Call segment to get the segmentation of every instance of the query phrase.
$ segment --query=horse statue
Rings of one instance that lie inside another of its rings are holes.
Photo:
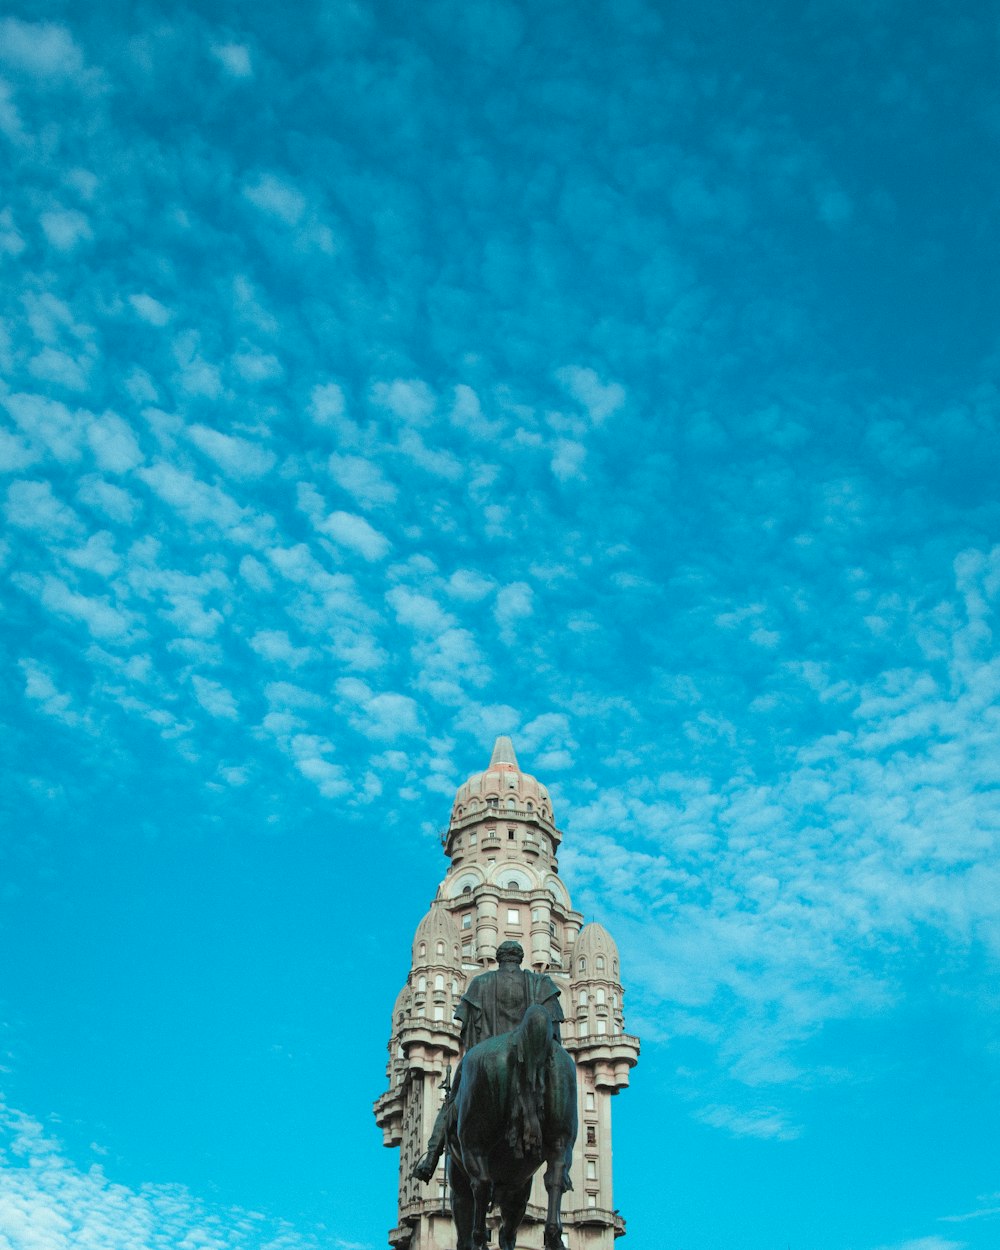
[[[530,1005],[518,1027],[474,1045],[465,1056],[455,1098],[455,1116],[448,1134],[453,1211],[457,1232],[457,1250],[482,1250],[486,1245],[486,1215],[491,1205],[499,1208],[501,1219],[499,1250],[512,1250],[529,1198],[533,1176],[545,1161],[544,1182],[548,1197],[544,1237],[544,1250],[562,1250],[561,1202],[564,1191],[571,1188],[569,1170],[577,1129],[577,1082],[574,1061],[553,1034],[552,1018],[541,1005]]]

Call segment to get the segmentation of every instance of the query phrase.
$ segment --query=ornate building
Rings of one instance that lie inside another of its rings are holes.
[[[415,930],[409,976],[394,1005],[387,1067],[388,1089],[375,1103],[375,1117],[388,1147],[400,1147],[398,1221],[388,1238],[395,1250],[448,1250],[455,1245],[444,1159],[429,1186],[412,1179],[411,1171],[423,1152],[459,1056],[459,1026],[452,1016],[467,983],[480,972],[495,967],[499,943],[516,938],[525,950],[524,966],[549,973],[561,990],[563,1043],[576,1061],[579,1080],[579,1130],[572,1165],[573,1191],[565,1196],[563,1217],[568,1250],[608,1250],[626,1228],[613,1203],[611,1097],[627,1085],[639,1053],[639,1039],[624,1032],[622,984],[617,946],[600,924],[584,924],[558,874],[557,854],[561,840],[546,787],[519,768],[510,738],[498,737],[488,769],[469,778],[458,790],[442,843],[450,864],[429,910]],[[541,1247],[546,1198],[539,1171],[517,1243],[530,1250]]]

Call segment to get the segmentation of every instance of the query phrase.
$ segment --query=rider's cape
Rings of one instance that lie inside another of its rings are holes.
[[[461,1021],[463,1046],[467,1050],[481,1041],[516,1027],[520,1019],[509,1022],[502,1019],[497,1000],[497,970],[477,975],[469,985],[455,1011],[455,1017]],[[522,969],[521,974],[525,980],[526,998],[525,1008],[536,1003],[544,1007],[556,1026],[565,1018],[559,1003],[560,990],[548,975]]]

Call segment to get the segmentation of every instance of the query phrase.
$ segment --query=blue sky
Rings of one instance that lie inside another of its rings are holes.
[[[0,20],[0,169],[3,748],[0,1245],[6,1250],[370,1250],[395,1220],[395,1153],[382,1150],[369,1105],[380,1092],[390,1009],[408,967],[409,941],[446,865],[436,841],[455,788],[509,732],[524,767],[550,785],[565,838],[561,869],[579,908],[614,932],[622,953],[628,1027],[645,1039],[632,1090],[616,1102],[616,1194],[635,1250],[975,1250],[1000,1244],[998,977],[1000,970],[1000,666],[994,636],[1000,582],[997,24],[992,6],[843,1],[800,4],[338,3],[296,5],[12,4]]]

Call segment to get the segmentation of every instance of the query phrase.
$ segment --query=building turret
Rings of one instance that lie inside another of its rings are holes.
[[[451,1017],[470,978],[496,965],[496,950],[504,940],[518,940],[525,952],[525,966],[549,973],[561,990],[564,1042],[577,1064],[580,1130],[572,1170],[578,1208],[563,1213],[568,1250],[608,1250],[625,1227],[612,1202],[610,1097],[626,1086],[639,1052],[638,1039],[624,1032],[619,950],[600,924],[584,924],[558,874],[557,852],[563,836],[556,826],[549,792],[537,779],[521,770],[510,737],[497,738],[488,767],[459,786],[441,845],[451,862],[429,911],[419,923],[414,936],[409,977],[394,1006],[388,1075],[391,1087],[374,1106],[386,1145],[400,1146],[399,1222],[388,1240],[399,1250],[444,1250],[455,1243],[443,1163],[429,1188],[416,1183],[410,1175],[426,1144],[459,1055],[459,1026]],[[517,1243],[526,1250],[541,1250],[547,1196],[539,1172]]]

